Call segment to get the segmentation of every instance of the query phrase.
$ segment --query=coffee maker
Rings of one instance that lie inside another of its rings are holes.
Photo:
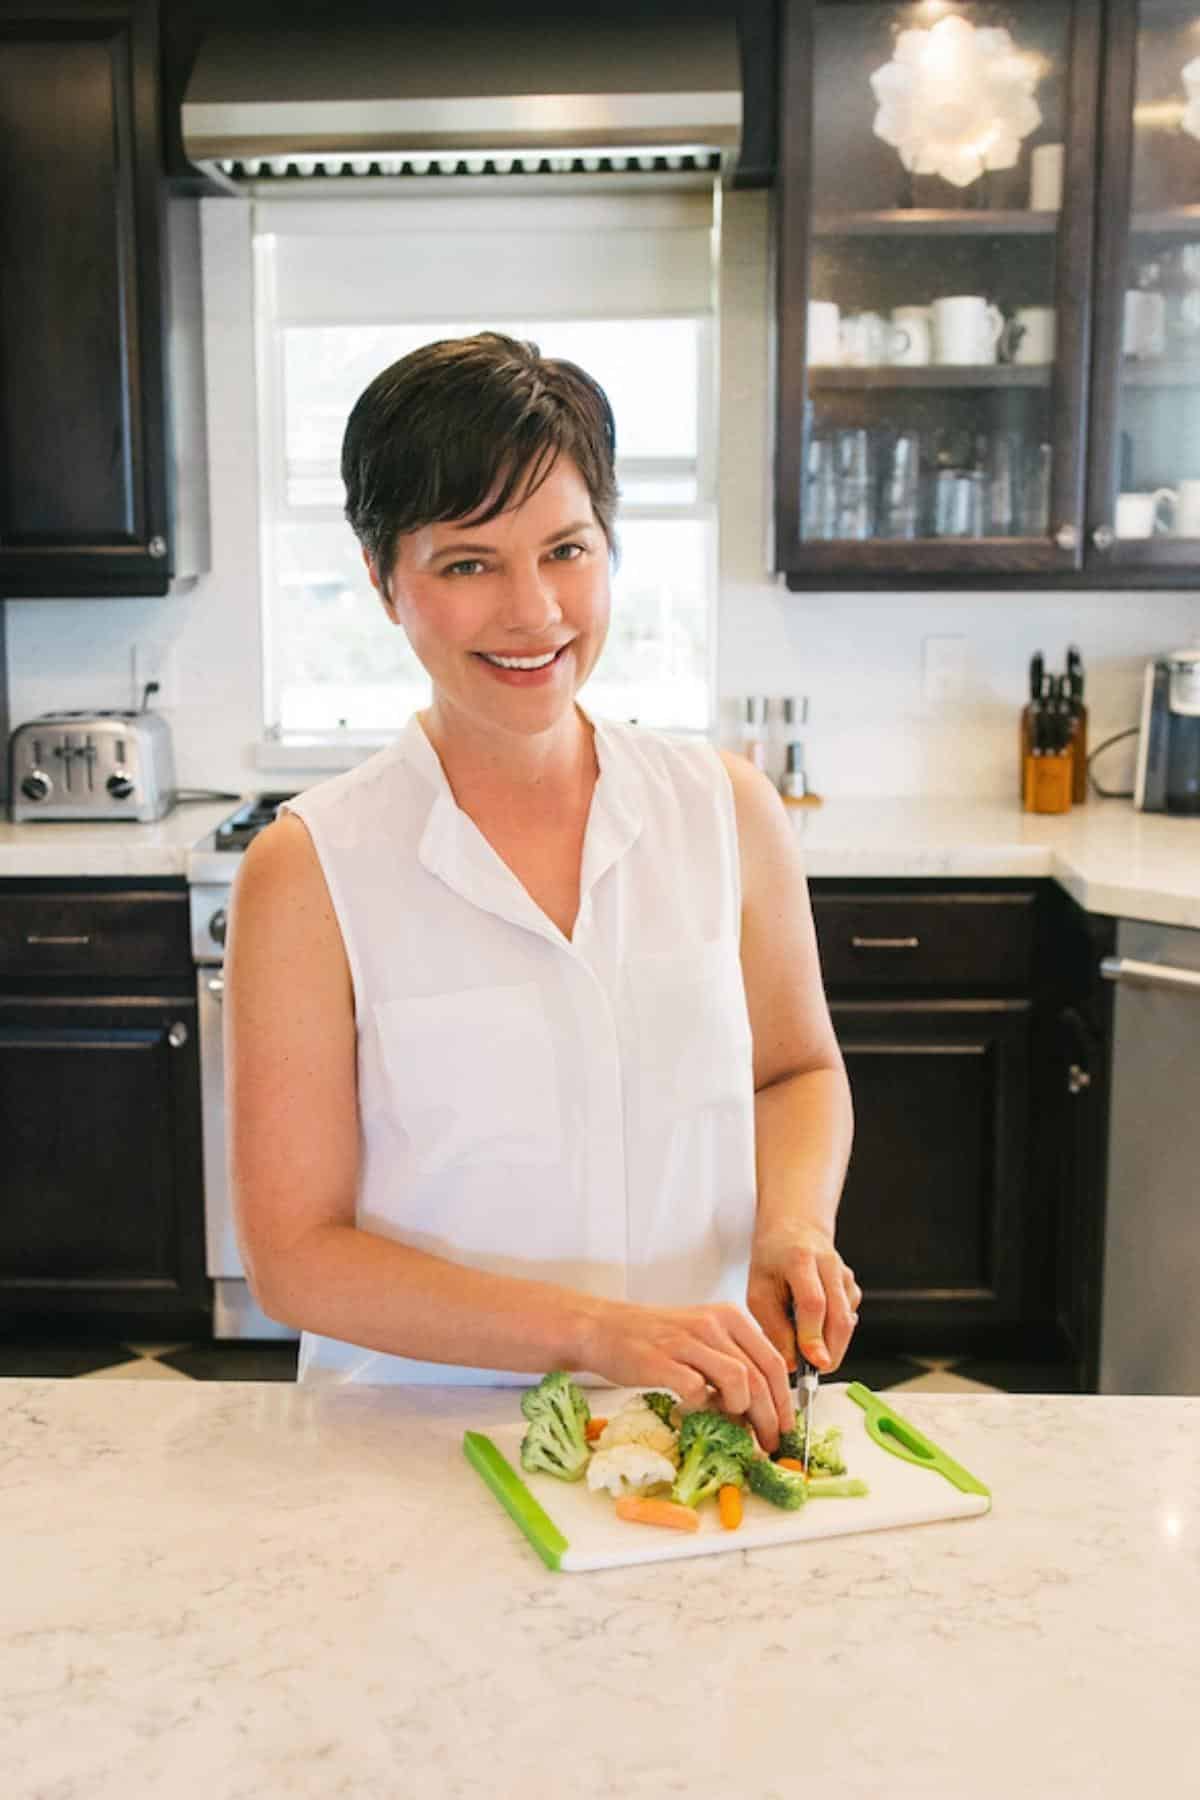
[[[1151,661],[1146,667],[1133,803],[1141,810],[1200,816],[1200,647],[1177,651]]]

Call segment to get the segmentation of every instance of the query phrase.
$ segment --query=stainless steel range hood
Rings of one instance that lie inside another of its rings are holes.
[[[359,173],[385,155],[488,156],[607,155],[618,151],[716,152],[730,168],[737,162],[742,126],[742,82],[737,29],[731,0],[693,1],[672,20],[644,4],[610,2],[602,11],[572,16],[565,7],[543,18],[466,24],[457,6],[443,24],[409,15],[394,22],[265,31],[222,29],[201,42],[182,104],[183,143],[191,162],[210,171],[267,159],[317,159],[323,170],[334,173],[337,158],[354,159]]]

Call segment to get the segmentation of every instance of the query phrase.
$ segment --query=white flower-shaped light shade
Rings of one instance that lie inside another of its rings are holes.
[[[1200,57],[1196,57],[1183,67],[1181,77],[1188,98],[1181,119],[1181,128],[1195,138],[1200,138]]]
[[[937,174],[963,188],[987,170],[1013,168],[1023,139],[1041,122],[1041,111],[1033,95],[1040,71],[1037,60],[1018,51],[1005,28],[977,28],[953,14],[928,29],[909,29],[898,34],[892,60],[869,77],[879,107],[872,127],[876,135],[896,148],[905,167],[915,174]]]

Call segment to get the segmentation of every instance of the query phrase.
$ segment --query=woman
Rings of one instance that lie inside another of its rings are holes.
[[[429,345],[382,372],[355,404],[342,445],[347,515],[388,618],[404,630],[432,681],[432,702],[385,752],[296,798],[247,851],[237,883],[226,973],[233,1173],[241,1245],[252,1289],[267,1314],[301,1328],[300,1379],[507,1382],[560,1366],[621,1384],[661,1386],[747,1416],[768,1449],[794,1418],[787,1373],[799,1342],[819,1369],[837,1368],[855,1325],[861,1291],[834,1247],[834,1219],[853,1132],[847,1083],[822,992],[807,891],[792,830],[772,786],[743,759],[588,717],[575,702],[607,634],[615,493],[613,420],[603,391],[578,368],[491,333]]]

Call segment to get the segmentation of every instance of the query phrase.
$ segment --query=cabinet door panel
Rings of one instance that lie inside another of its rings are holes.
[[[133,543],[143,531],[134,473],[138,432],[136,364],[139,348],[133,207],[132,98],[128,27],[106,20],[90,36],[6,35],[0,41],[0,176],[6,201],[0,212],[0,344],[2,351],[3,508],[0,533],[9,549]]]
[[[0,1000],[0,1140],[4,1145],[4,1171],[0,1194],[0,1293],[25,1299],[42,1289],[47,1312],[70,1290],[171,1294],[196,1285],[201,1224],[194,1002],[96,1002]]]
[[[833,1003],[832,1013],[855,1099],[855,1142],[839,1215],[839,1246],[861,1282],[872,1319],[933,1317],[1016,1318],[1020,1303],[1020,1246],[1027,1185],[1029,1010],[1026,1003],[857,1005]]]

